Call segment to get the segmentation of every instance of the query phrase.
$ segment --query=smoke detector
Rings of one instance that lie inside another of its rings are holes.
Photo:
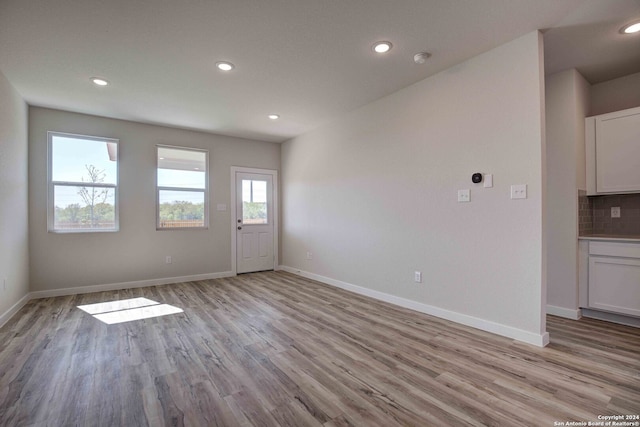
[[[414,62],[417,64],[422,64],[426,63],[427,59],[431,57],[432,56],[430,53],[426,52],[421,52],[414,55]]]

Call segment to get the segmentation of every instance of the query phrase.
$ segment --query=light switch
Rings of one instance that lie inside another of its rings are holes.
[[[468,189],[460,189],[462,190],[458,190],[458,202],[470,202],[470,190]]]
[[[512,185],[511,188],[511,199],[526,199],[527,197],[527,187],[526,183],[521,185]]]
[[[225,204],[217,204],[217,211],[226,211],[227,209],[227,205]]]
[[[493,175],[491,174],[485,174],[484,176],[483,183],[483,187],[486,188],[492,188],[493,186]]]

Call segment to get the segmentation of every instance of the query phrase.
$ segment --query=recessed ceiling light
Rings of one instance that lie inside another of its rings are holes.
[[[216,63],[217,68],[222,71],[229,71],[235,68],[234,64],[225,61],[221,61]]]
[[[391,42],[385,41],[379,41],[381,42],[376,42],[373,46],[373,50],[377,53],[385,53],[391,50],[392,46],[393,46]]]
[[[94,77],[90,79],[93,83],[99,86],[105,86],[109,85],[109,82],[106,80],[101,78],[95,77]]]
[[[272,120],[276,120],[280,118],[281,117],[277,114],[270,114],[269,113],[268,118]]]
[[[631,34],[635,33],[640,32],[640,22],[636,22],[625,26],[621,29],[621,32],[625,34]]]

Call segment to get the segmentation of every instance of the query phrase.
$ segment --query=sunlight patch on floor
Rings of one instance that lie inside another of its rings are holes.
[[[120,300],[84,305],[77,307],[101,321],[107,324],[114,324],[168,315],[182,313],[183,309],[166,304],[161,304],[155,301],[145,298],[140,297],[130,299]]]

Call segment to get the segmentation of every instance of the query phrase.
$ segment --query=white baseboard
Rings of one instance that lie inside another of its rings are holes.
[[[98,292],[154,286],[186,282],[221,278],[234,276],[232,272],[221,272],[217,273],[212,273],[186,276],[152,279],[136,281],[107,284],[94,285],[77,287],[37,291],[31,292],[33,299],[72,295]]]
[[[546,308],[547,314],[553,315],[570,319],[574,320],[578,320],[582,317],[582,313],[580,309],[572,309],[561,307],[551,305],[547,305]]]
[[[0,328],[2,328],[14,315],[32,299],[30,293],[28,293],[24,296],[4,313],[0,314]]]
[[[447,320],[506,337],[530,344],[540,347],[546,346],[549,342],[549,335],[547,331],[543,334],[538,334],[467,315],[455,312],[377,291],[356,285],[344,282],[287,266],[281,265],[278,269],[346,290],[406,308]]]
[[[638,328],[640,328],[640,317],[631,316],[620,314],[607,312],[598,310],[583,308],[582,313],[584,317],[596,319]]]
[[[8,310],[4,313],[0,314],[0,328],[29,301],[33,299],[82,294],[89,293],[154,286],[164,285],[178,283],[222,278],[235,276],[231,271],[211,273],[195,275],[153,279],[105,284],[65,288],[30,292]]]

